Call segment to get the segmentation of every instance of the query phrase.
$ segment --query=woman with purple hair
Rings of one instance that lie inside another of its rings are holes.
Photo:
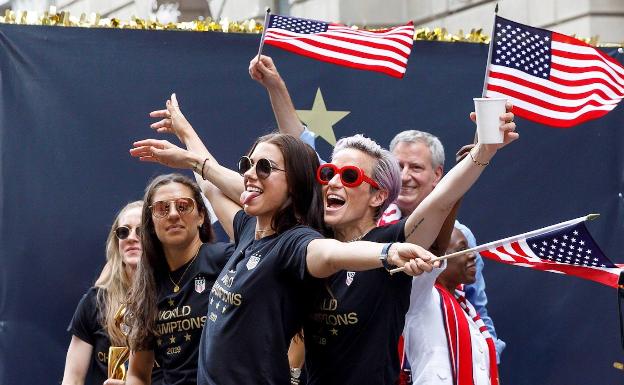
[[[410,216],[393,224],[377,227],[377,222],[388,205],[397,199],[401,185],[401,172],[394,156],[371,139],[356,135],[339,140],[334,147],[331,162],[319,166],[316,179],[323,185],[324,215],[325,225],[332,230],[335,239],[345,242],[359,240],[378,242],[407,242],[430,248],[455,203],[473,184],[499,148],[518,138],[513,121],[513,113],[507,112],[500,127],[504,134],[504,145],[477,144],[470,154],[447,174],[433,191]],[[357,383],[394,384],[399,374],[399,358],[397,347],[410,303],[411,277],[404,274],[390,275],[384,268],[360,272],[341,271],[329,277],[316,288],[313,308],[304,324],[306,358],[305,363],[309,384],[353,384]],[[249,71],[252,78],[267,88],[280,131],[299,136],[307,131],[300,122],[285,85],[270,57],[262,56],[251,61]]]

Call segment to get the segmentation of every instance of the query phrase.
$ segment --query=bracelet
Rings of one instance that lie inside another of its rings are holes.
[[[489,165],[490,162],[488,161],[484,163],[482,163],[476,160],[473,155],[471,150],[469,153],[470,157],[473,162],[474,163],[479,166],[485,167],[485,166]]]
[[[204,176],[204,170],[206,163],[209,159],[210,158],[205,158],[202,165],[201,172],[201,176],[203,180],[207,180]]]
[[[390,247],[394,244],[392,243],[386,243],[382,249],[382,250],[381,254],[379,258],[384,268],[388,271],[389,271],[397,266],[389,264],[387,260]]]

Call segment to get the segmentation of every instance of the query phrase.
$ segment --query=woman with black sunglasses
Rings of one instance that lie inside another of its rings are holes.
[[[68,329],[73,334],[67,353],[62,385],[87,384],[101,385],[107,378],[109,346],[126,346],[126,338],[115,322],[115,314],[124,302],[142,254],[142,247],[140,242],[142,201],[136,201],[125,205],[117,215],[109,232],[106,243],[106,263],[95,284],[83,297],[79,303]]]
[[[199,343],[206,318],[210,288],[232,252],[232,244],[212,243],[213,233],[209,213],[197,184],[187,177],[179,174],[169,174],[157,177],[147,186],[144,198],[145,204],[142,213],[143,232],[142,239],[144,253],[136,273],[129,297],[125,321],[129,329],[128,341],[132,351],[126,384],[149,384],[154,362],[158,364],[164,383],[168,385],[192,384],[196,382]],[[109,380],[105,385],[117,383]]]
[[[322,164],[317,171],[317,180],[323,186],[324,222],[338,240],[360,239],[379,242],[410,242],[428,248],[436,238],[453,205],[474,183],[497,150],[517,138],[512,112],[501,115],[502,123],[500,129],[505,132],[505,142],[501,145],[477,144],[467,158],[448,173],[411,215],[395,224],[377,227],[377,222],[389,204],[397,199],[401,185],[401,176],[397,161],[392,154],[370,139],[357,135],[341,139],[334,147],[331,163]],[[332,384],[361,383],[394,384],[399,374],[398,340],[402,332],[410,301],[411,277],[400,274],[390,276],[380,269],[365,272],[341,271],[330,277],[314,291],[316,295],[315,306],[306,320],[304,332],[306,336],[306,367],[308,374],[308,384]],[[283,80],[269,56],[251,60],[249,70],[251,77],[267,88],[280,130],[300,135],[304,132]]]
[[[287,351],[291,338],[300,331],[310,304],[310,287],[315,284],[313,277],[324,278],[344,269],[360,271],[394,265],[403,266],[408,274],[416,275],[433,268],[427,261],[432,257],[427,251],[415,245],[395,243],[379,244],[368,242],[345,243],[323,238],[319,232],[323,230],[321,188],[315,180],[315,172],[319,165],[318,158],[312,149],[297,138],[288,135],[274,134],[260,137],[239,163],[239,171],[243,175],[245,188],[239,199],[240,205],[227,198],[219,188],[230,189],[231,172],[219,165],[184,119],[185,129],[177,132],[190,151],[183,150],[166,141],[150,139],[136,142],[130,154],[144,161],[158,162],[176,168],[190,168],[214,184],[204,184],[204,190],[223,226],[236,243],[236,250],[213,286],[207,322],[202,340],[198,377],[200,384],[231,384],[252,383],[287,384],[290,376]],[[169,114],[175,114],[175,119],[184,120],[173,97],[173,104],[168,100]]]

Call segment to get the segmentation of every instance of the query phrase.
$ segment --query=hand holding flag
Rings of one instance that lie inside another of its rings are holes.
[[[542,124],[563,128],[567,128],[603,116],[616,107],[624,95],[624,67],[614,59],[579,40],[562,34],[521,24],[496,16],[494,30],[491,42],[491,53],[484,87],[486,97],[507,97],[514,105],[516,115]]]
[[[618,287],[618,280],[623,269],[608,259],[593,239],[585,226],[584,221],[594,219],[597,215],[591,214],[586,216],[518,235],[495,241],[455,253],[435,258],[431,261],[437,261],[451,258],[471,252],[478,252],[484,257],[495,260],[502,263],[562,274],[571,275],[601,283],[616,288]],[[391,273],[401,271],[401,269],[393,269]]]

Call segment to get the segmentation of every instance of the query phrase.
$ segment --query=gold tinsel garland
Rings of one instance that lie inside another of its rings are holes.
[[[82,13],[79,18],[71,15],[68,11],[56,12],[55,7],[50,7],[50,11],[44,12],[41,16],[34,12],[6,10],[4,16],[0,16],[0,23],[27,25],[38,25],[91,28],[110,28],[156,30],[170,30],[204,32],[249,33],[257,34],[262,32],[263,24],[252,19],[240,22],[231,21],[225,17],[218,22],[211,19],[186,22],[170,23],[164,24],[157,21],[147,20],[134,17],[129,21],[124,21],[114,18],[103,18],[97,13],[86,14]],[[453,42],[467,42],[487,44],[490,40],[489,36],[483,33],[483,29],[472,29],[469,33],[465,33],[461,30],[456,34],[451,34],[444,28],[419,28],[415,30],[414,40],[419,40]],[[610,47],[622,47],[624,44],[599,44],[597,35],[591,38],[578,38],[593,46]],[[353,29],[359,29],[359,26],[352,26]]]

